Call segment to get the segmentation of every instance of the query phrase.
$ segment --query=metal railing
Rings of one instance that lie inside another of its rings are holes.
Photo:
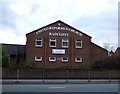
[[[110,81],[112,79],[119,79],[120,77],[120,70],[101,70],[85,69],[26,69],[20,68],[22,69],[2,69],[2,79],[19,79],[17,80],[22,79],[43,79],[43,83],[44,81],[44,79],[66,79],[68,81],[70,79],[86,79],[90,82],[91,79],[108,79]]]

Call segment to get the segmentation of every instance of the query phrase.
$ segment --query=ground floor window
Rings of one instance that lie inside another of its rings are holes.
[[[82,58],[75,58],[75,62],[81,63],[82,62]]]
[[[42,61],[42,57],[38,56],[35,56],[35,61]]]
[[[66,57],[62,57],[61,60],[63,62],[68,62],[68,58]]]
[[[49,57],[49,61],[56,61],[56,57]]]

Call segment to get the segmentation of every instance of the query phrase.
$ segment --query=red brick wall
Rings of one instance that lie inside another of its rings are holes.
[[[115,52],[114,55],[115,56],[120,58],[120,47],[118,47]]]
[[[82,68],[80,67],[84,68],[87,68],[89,66],[90,60],[90,55],[91,41],[91,37],[87,36],[86,34],[82,33],[82,36],[80,36],[72,32],[65,30],[50,30],[48,31],[49,30],[41,32],[37,34],[35,33],[37,32],[33,32],[26,35],[27,39],[26,48],[26,62],[27,64],[32,63],[36,64],[36,68],[37,67],[41,68],[40,67],[44,68],[42,67],[53,68],[61,67]],[[65,55],[59,55],[55,54],[57,55],[52,54],[52,49],[65,49]],[[49,47],[49,39],[51,38],[55,38],[57,41],[57,46],[58,47],[54,48]],[[42,38],[43,40],[43,46],[41,47],[36,47],[35,44],[35,38],[37,37]],[[62,33],[67,33],[70,35],[68,36],[49,36],[49,32]],[[69,47],[67,48],[61,48],[62,40],[63,39],[68,39],[69,41]],[[75,48],[75,40],[79,40],[77,39],[82,40],[82,48]],[[43,58],[42,62],[35,62],[34,58],[36,55],[40,56],[44,57]],[[55,63],[49,62],[49,56],[54,56],[58,58],[56,62]],[[63,63],[58,59],[62,57],[68,57],[69,59],[68,63]],[[75,57],[79,57],[83,58],[83,62],[81,63],[75,63]],[[61,26],[69,28],[72,28],[70,27],[65,24],[61,23]],[[58,26],[58,23],[55,23],[50,26]]]
[[[106,57],[108,56],[108,51],[93,43],[91,43],[91,58],[92,60],[99,56]]]

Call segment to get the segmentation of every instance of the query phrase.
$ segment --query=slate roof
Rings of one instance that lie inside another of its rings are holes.
[[[18,50],[18,46],[19,48],[19,54],[21,55],[25,55],[25,48],[26,46],[25,45],[13,44],[3,44],[1,45],[7,48],[5,49],[7,49],[9,54],[12,55],[16,55]]]

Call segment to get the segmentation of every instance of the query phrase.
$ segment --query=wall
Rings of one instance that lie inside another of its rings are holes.
[[[44,79],[42,78],[47,79],[90,79],[88,78],[93,79],[120,79],[120,70],[97,70],[81,69],[39,69],[35,68],[37,69],[20,69],[19,72],[19,78],[22,79]],[[5,79],[14,79],[12,78],[16,79],[17,77],[17,69],[11,68],[13,69],[6,68],[8,69],[3,68],[2,71],[2,78]]]
[[[120,47],[118,47],[115,52],[114,55],[115,56],[119,58],[120,58]]]
[[[33,31],[34,32],[29,33],[26,35],[27,39],[26,48],[26,62],[27,64],[34,63],[36,68],[58,68],[62,67],[79,68],[87,68],[89,67],[90,59],[90,53],[91,41],[91,37],[81,32],[82,36],[79,35],[74,32],[75,33],[68,31],[70,30],[48,30],[41,32],[39,32],[42,29],[41,27],[41,29]],[[51,24],[45,27],[50,27],[48,26],[55,27],[63,27],[73,29],[78,32],[80,33],[80,31],[78,31],[71,27],[63,23],[58,21],[58,22]],[[53,38],[57,39],[57,46],[54,48],[49,47],[49,39],[50,39]],[[52,49],[65,49],[65,54],[63,55],[56,54],[52,54]],[[35,39],[38,38],[38,37],[43,39],[43,46],[41,47],[36,47],[35,44]],[[61,48],[62,39],[68,39],[69,41],[69,47],[67,48]],[[82,40],[82,48],[75,48],[75,40]],[[68,36],[59,36],[49,35],[49,33],[66,33],[70,35]],[[34,57],[37,55],[42,56],[43,58],[42,62],[35,62]],[[61,57],[68,57],[69,59],[68,63],[62,63],[60,60]],[[49,62],[49,60],[48,60],[50,56],[54,56],[57,57],[57,61],[55,62]],[[75,63],[75,57],[81,57],[83,59],[82,63]],[[38,32],[40,33],[36,34],[36,32]],[[60,26],[58,25],[61,24]]]
[[[97,57],[101,56],[102,57],[107,57],[108,55],[108,51],[97,45],[93,43],[91,43],[91,60],[93,60]]]

